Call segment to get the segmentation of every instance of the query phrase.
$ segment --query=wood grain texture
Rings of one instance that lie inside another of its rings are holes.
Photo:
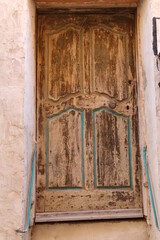
[[[83,144],[83,140],[81,136],[81,132],[83,129],[81,117],[81,113],[72,109],[60,114],[49,119],[48,125],[48,137],[49,145],[47,150],[48,152],[48,165],[49,163],[48,170],[48,188],[64,188],[83,187],[83,172],[82,168],[83,164],[83,150],[82,152]]]
[[[99,0],[86,0],[88,1],[84,0],[59,0],[61,1],[55,0],[35,0],[36,3],[41,2],[47,2],[45,3],[49,2],[53,2],[68,3],[136,3],[139,1],[137,0],[101,0],[103,1]]]
[[[135,7],[138,3],[140,1],[136,0],[86,0],[59,0],[61,1],[55,0],[35,0],[36,6],[42,8],[46,8],[59,7],[63,8],[68,7],[72,8],[73,7],[83,7],[81,8],[90,7],[107,7],[109,6],[116,7],[120,6],[121,8],[123,6],[130,7],[128,6],[133,7],[131,6]]]
[[[130,164],[131,159],[129,159],[129,143],[128,139],[129,135],[128,130],[128,118],[124,116],[118,116],[112,113],[107,112],[107,110],[103,108],[95,112],[95,130],[94,128],[95,134],[95,154],[96,176],[97,174],[96,181],[96,187],[103,187],[130,187],[131,183],[130,181],[131,173],[130,168]]]
[[[48,55],[48,65],[46,70],[48,74],[48,95],[50,99],[57,100],[61,97],[63,97],[69,94],[80,92],[82,91],[83,82],[80,81],[83,81],[82,74],[82,50],[83,52],[82,45],[82,32],[80,28],[70,25],[65,27],[58,29],[54,32],[48,34],[48,43],[47,47]]]
[[[123,32],[118,31],[116,24],[113,24],[112,28],[109,28],[104,25],[93,28],[91,32],[92,36],[92,48],[93,57],[92,61],[93,67],[93,90],[98,92],[107,94],[112,97],[118,100],[124,100],[127,96],[128,92],[127,75],[127,70],[128,66],[127,57],[128,50],[127,43],[127,34]]]
[[[136,86],[134,19],[134,11],[113,9],[102,14],[98,13],[54,13],[38,15],[37,58],[37,137],[38,144],[37,155],[37,202],[36,209],[37,213],[50,212],[61,212],[97,210],[132,209],[142,208],[138,131],[137,91]]]
[[[79,210],[83,211],[90,210],[106,210],[117,209],[122,208],[120,209],[135,208],[140,208],[141,206],[140,200],[136,193],[134,189],[128,188],[129,189],[124,188],[118,189],[120,188],[116,188],[114,189],[100,189],[88,190],[84,189],[80,190],[47,191],[46,189],[45,194],[45,212],[56,211],[71,211],[71,210],[75,211]],[[42,211],[37,211],[40,212]]]

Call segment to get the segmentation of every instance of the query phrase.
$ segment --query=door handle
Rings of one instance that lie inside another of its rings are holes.
[[[115,100],[111,100],[109,103],[109,107],[112,109],[114,109],[116,106],[117,105]]]

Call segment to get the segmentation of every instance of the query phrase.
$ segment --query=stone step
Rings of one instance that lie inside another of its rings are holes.
[[[148,240],[147,227],[147,223],[143,220],[116,220],[114,221],[101,221],[83,222],[65,223],[43,224],[37,224],[33,227],[32,236],[32,240]]]

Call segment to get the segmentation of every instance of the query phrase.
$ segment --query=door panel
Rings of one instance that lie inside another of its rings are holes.
[[[48,139],[48,147],[46,150],[48,154],[48,187],[51,188],[82,188],[84,184],[84,168],[83,135],[83,113],[75,109],[69,109],[56,115],[55,115],[48,119],[47,133]]]
[[[56,100],[69,94],[74,93],[81,92],[82,88],[82,48],[82,30],[76,26],[68,25],[67,27],[59,28],[54,31],[47,33],[47,38],[46,42],[47,52],[46,54],[48,59],[48,65],[46,71],[47,76],[48,74],[48,95],[50,99]]]
[[[128,38],[127,33],[117,31],[108,27],[104,25],[101,25],[91,29],[92,39],[92,52],[93,60],[92,58],[93,78],[93,89],[98,92],[106,94],[118,100],[123,100],[127,98],[128,94],[127,74],[128,62],[127,58],[128,50]]]
[[[130,209],[137,211],[142,208],[139,152],[138,139],[138,122],[136,80],[134,30],[134,14],[129,12],[124,14],[117,9],[115,14],[109,11],[105,14],[66,14],[43,14],[38,16],[38,25],[37,92],[37,153],[37,202],[36,209],[37,213],[48,213],[56,214],[64,212],[69,214],[73,212],[98,211],[104,210],[103,218],[108,218],[107,211],[116,210],[116,215],[122,209],[126,212]],[[91,218],[96,220],[98,214]]]
[[[104,108],[101,108],[94,111],[93,119],[94,125],[94,131],[95,167],[96,171],[95,173],[96,183],[95,187],[102,188],[106,187],[107,188],[121,187],[122,188],[127,187],[131,187],[132,183],[131,181],[132,177],[131,160],[132,162],[131,155],[130,128],[130,119],[126,116],[120,115],[109,110]]]

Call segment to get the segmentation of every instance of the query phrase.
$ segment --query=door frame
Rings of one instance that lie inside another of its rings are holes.
[[[135,18],[136,24],[135,23],[136,30],[135,28],[136,54],[136,60],[137,82],[137,88],[138,94],[137,99],[137,103],[139,107],[138,111],[139,133],[139,142],[140,154],[141,170],[142,188],[143,212],[140,208],[136,211],[133,209],[129,209],[123,210],[117,214],[117,210],[85,211],[81,212],[79,211],[64,213],[63,212],[55,214],[47,213],[36,213],[35,222],[52,222],[71,221],[88,220],[99,219],[97,220],[106,219],[115,219],[120,218],[118,219],[131,218],[141,218],[146,215],[148,210],[147,199],[147,189],[144,185],[145,179],[145,174],[144,167],[142,159],[143,153],[142,155],[143,147],[145,140],[145,128],[144,111],[143,94],[144,96],[143,89],[143,81],[141,61],[140,48],[140,32],[138,22],[139,24],[139,7],[136,8]],[[103,6],[100,10],[97,4],[97,8],[86,8],[85,4],[84,7],[75,9],[76,8],[71,8],[63,10],[59,8],[53,9],[38,9],[37,14],[41,14],[46,13],[50,14],[64,11],[65,12],[85,12],[83,13],[89,12],[104,13],[107,8]],[[132,7],[128,8],[134,9]]]

